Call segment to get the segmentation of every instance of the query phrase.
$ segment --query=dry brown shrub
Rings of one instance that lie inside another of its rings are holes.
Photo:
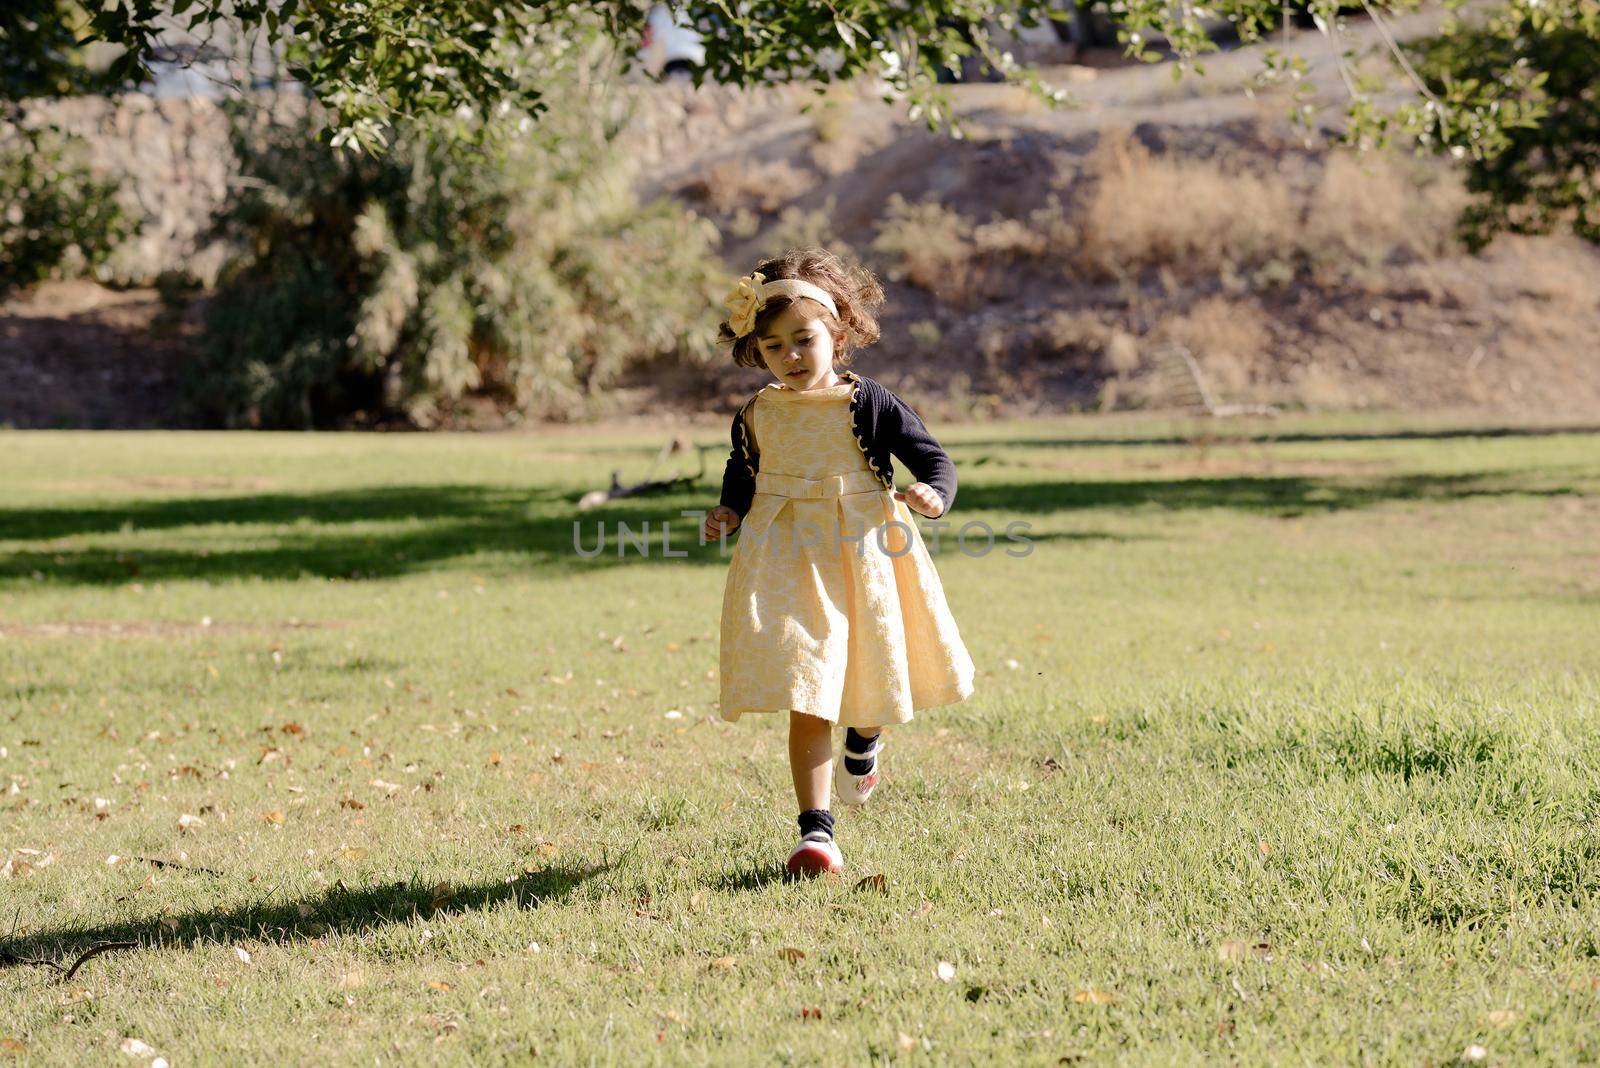
[[[686,188],[684,192],[701,199],[716,212],[727,213],[752,204],[760,211],[772,212],[791,202],[811,187],[812,181],[803,171],[786,161],[776,160],[764,163],[754,163],[741,159],[731,159],[712,165],[701,179]]]
[[[1357,383],[1321,362],[1313,362],[1297,369],[1292,375],[1291,394],[1294,400],[1308,411],[1353,409],[1365,406],[1370,400]]]
[[[1431,260],[1451,253],[1458,248],[1453,226],[1466,197],[1459,182],[1451,176],[1430,173],[1378,154],[1362,158],[1343,153],[1328,156],[1308,207],[1298,246],[1315,274],[1326,280],[1356,270],[1375,270],[1397,260]]]
[[[972,238],[974,251],[979,254],[1002,259],[1037,255],[1045,250],[1045,238],[1023,220],[999,217],[973,228]]]
[[[1099,354],[1106,352],[1113,338],[1113,332],[1094,310],[1086,309],[1070,310],[1062,309],[1050,313],[1041,323],[1041,335],[1051,351],[1085,351]],[[1111,366],[1113,371],[1120,372],[1126,368]]]
[[[1201,300],[1185,313],[1164,323],[1164,331],[1169,338],[1187,348],[1198,360],[1210,383],[1217,391],[1236,393],[1251,386],[1256,369],[1265,361],[1270,340],[1266,319],[1257,304],[1218,296]]]
[[[1055,262],[1072,263],[1079,258],[1082,241],[1082,229],[1078,221],[1072,217],[1062,202],[1059,192],[1053,191],[1047,195],[1045,204],[1029,213],[1027,225],[1037,255]]]
[[[1082,221],[1082,247],[1078,266],[1092,275],[1111,279],[1163,264],[1192,276],[1262,262],[1282,250],[1298,229],[1298,212],[1286,185],[1243,171],[1231,171],[1214,162],[1155,156],[1123,130],[1107,130],[1089,161],[1094,183]]]
[[[963,215],[932,200],[911,202],[894,192],[887,202],[884,222],[871,248],[889,261],[888,276],[893,280],[905,280],[944,299],[964,302],[975,294],[976,266],[972,222]]]
[[[858,258],[853,246],[838,236],[833,226],[837,213],[836,197],[830,195],[822,205],[809,211],[797,205],[790,205],[780,212],[777,220],[764,236],[765,245],[771,249],[818,247],[828,249],[845,260],[854,260]]]

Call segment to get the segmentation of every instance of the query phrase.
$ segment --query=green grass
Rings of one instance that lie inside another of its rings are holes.
[[[608,506],[582,523],[673,519],[676,559],[574,555],[572,502],[584,489],[644,473],[656,435],[424,436],[0,433],[0,865],[0,956],[69,962],[101,942],[136,942],[88,960],[69,982],[43,964],[0,966],[0,1056],[37,1064],[132,1063],[118,1044],[137,1037],[176,1066],[206,1063],[537,1063],[1277,1063],[1448,1064],[1481,1046],[1486,1064],[1571,1063],[1600,1057],[1600,437],[1578,433],[1479,435],[1452,425],[1346,418],[1243,425],[1244,438],[1195,443],[1196,426],[1144,419],[937,427],[962,471],[952,522],[1031,523],[1029,556],[939,554],[946,591],[979,670],[975,696],[892,732],[881,791],[866,811],[839,813],[848,877],[797,885],[780,878],[795,826],[780,720],[716,721],[717,618],[726,563],[676,510],[714,504],[724,437],[701,432],[715,459],[701,492]]]

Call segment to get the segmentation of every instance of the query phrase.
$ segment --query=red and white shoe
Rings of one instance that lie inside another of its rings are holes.
[[[832,837],[823,831],[814,831],[802,838],[789,856],[786,869],[794,875],[815,876],[827,873],[840,874],[844,868],[842,854]]]
[[[883,746],[883,736],[881,732],[873,738],[866,752],[855,752],[843,747],[839,756],[835,761],[834,790],[837,801],[846,805],[860,805],[865,803],[873,792],[880,779],[880,772],[878,755]],[[872,763],[869,771],[862,775],[853,774],[846,768],[845,757],[856,759],[871,757]]]

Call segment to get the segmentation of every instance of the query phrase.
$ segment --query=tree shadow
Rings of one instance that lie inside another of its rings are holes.
[[[29,549],[0,556],[0,581],[30,578],[81,585],[170,580],[253,577],[290,580],[306,577],[353,580],[388,578],[423,570],[436,563],[484,553],[501,553],[541,570],[586,571],[632,563],[725,562],[715,542],[698,545],[699,522],[679,510],[710,508],[712,494],[680,493],[615,501],[580,513],[571,494],[552,489],[475,485],[411,485],[318,493],[142,500],[90,508],[0,508],[0,540],[47,541],[83,535],[223,527],[229,539],[260,542],[248,547],[138,548]],[[663,553],[664,530],[673,556]],[[383,524],[383,529],[359,529],[366,524]]]
[[[1589,423],[1547,426],[1502,426],[1356,430],[1342,431],[1277,431],[1271,429],[1253,432],[1222,426],[1207,420],[1195,418],[1185,424],[1193,428],[1189,432],[1164,435],[1151,434],[1110,437],[1023,439],[958,439],[949,443],[961,449],[992,448],[1079,448],[1175,446],[1318,443],[1393,441],[1439,441],[1470,438],[1513,438],[1600,434],[1600,425]]]
[[[177,915],[29,934],[0,940],[0,968],[47,961],[66,967],[91,947],[130,942],[135,949],[182,949],[204,944],[225,944],[246,939],[287,944],[331,934],[360,934],[386,925],[421,918],[488,909],[507,904],[520,910],[564,901],[586,880],[609,869],[607,864],[557,866],[495,882],[453,887],[411,880],[355,889],[340,883],[320,896],[299,900],[267,901],[221,910],[200,909]]]
[[[730,536],[725,553],[716,542],[698,545],[700,522],[679,512],[710,507],[714,489],[623,499],[580,513],[570,495],[554,489],[477,485],[411,485],[316,493],[145,500],[88,508],[0,508],[0,540],[44,543],[80,535],[149,531],[178,532],[195,546],[52,548],[46,544],[0,555],[0,582],[28,580],[80,585],[114,585],[137,581],[322,578],[348,581],[389,578],[424,571],[438,564],[485,554],[504,557],[484,569],[536,570],[546,575],[585,573],[616,566],[685,563],[726,566],[739,536]],[[967,482],[958,491],[956,513],[941,531],[941,554],[965,524],[987,513],[998,544],[1006,535],[993,514],[1038,515],[1094,509],[1226,509],[1280,516],[1334,512],[1394,501],[1436,502],[1495,497],[1548,497],[1580,493],[1572,487],[1547,485],[1555,470],[1392,475],[1383,478],[1286,476],[1210,477],[1158,480],[1052,480],[1020,482]],[[203,534],[218,528],[234,545],[206,544]],[[1125,535],[1069,533],[1063,539],[1118,538]]]
[[[753,869],[736,872],[724,872],[714,885],[717,890],[727,892],[737,891],[742,892],[763,890],[773,885],[790,884],[801,881],[798,877],[789,872],[784,864],[777,862],[772,862]]]
[[[1582,495],[1571,486],[1533,487],[1522,480],[1533,472],[1499,471],[1450,474],[1413,474],[1370,479],[1293,476],[1224,477],[1171,480],[1120,480],[1056,481],[969,484],[958,489],[956,505],[964,511],[1044,513],[1092,509],[1124,510],[1150,506],[1170,510],[1226,509],[1283,516],[1344,511],[1397,501],[1434,503],[1483,498]],[[1536,473],[1548,478],[1549,471]]]

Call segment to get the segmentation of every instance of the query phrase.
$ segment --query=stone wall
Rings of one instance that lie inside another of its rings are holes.
[[[221,248],[206,247],[200,236],[224,198],[233,169],[225,119],[214,101],[202,97],[157,99],[137,93],[113,97],[81,97],[31,103],[27,110],[27,125],[51,123],[86,140],[91,166],[100,173],[122,178],[125,207],[144,220],[142,232],[115,252],[103,272],[109,281],[145,284],[167,269],[189,270],[209,282],[222,258]]]

